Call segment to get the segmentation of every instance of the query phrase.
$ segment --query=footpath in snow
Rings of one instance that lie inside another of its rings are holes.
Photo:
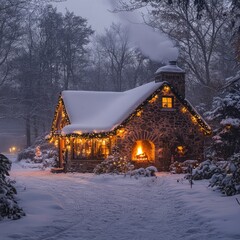
[[[177,183],[177,179],[182,179],[184,175],[174,175],[159,173],[157,178],[134,178],[112,175],[100,175],[72,173],[62,174],[53,174],[48,171],[33,169],[24,169],[14,162],[11,177],[17,181],[19,204],[25,211],[27,216],[19,220],[13,221],[5,220],[0,223],[0,240],[7,240],[13,239],[24,240],[125,240],[200,240],[214,240],[221,239],[225,240],[240,239],[240,207],[237,203],[236,198],[240,200],[240,196],[226,197],[207,188],[207,181],[195,181],[192,189],[186,180]]]

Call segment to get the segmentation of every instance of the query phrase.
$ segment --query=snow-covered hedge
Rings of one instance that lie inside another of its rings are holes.
[[[18,206],[15,196],[18,193],[13,185],[15,182],[11,180],[8,176],[9,176],[9,172],[11,168],[11,162],[4,155],[0,154],[0,220],[1,220],[6,217],[14,220],[18,219],[25,215],[25,214],[22,209]]]
[[[52,167],[56,166],[57,162],[58,154],[57,148],[52,144],[50,144],[44,137],[40,137],[36,139],[35,143],[31,146],[25,149],[18,154],[18,161],[21,161],[21,165],[24,167],[37,168],[41,168],[43,169],[48,167]]]
[[[226,162],[214,162],[210,160],[207,160],[203,162],[199,164],[199,165],[197,168],[193,169],[192,174],[192,179],[194,180],[209,179],[215,174],[219,174],[224,172],[223,167],[224,166],[226,165]]]
[[[220,190],[220,191],[228,196],[234,195],[236,194],[240,194],[240,154],[238,153],[239,154],[234,154],[232,157],[227,160],[229,161],[222,161],[216,162],[208,160],[205,161],[200,164],[197,168],[193,170],[192,175],[192,180],[210,179],[209,182],[209,186]]]
[[[236,194],[240,194],[240,153],[238,153],[230,157],[229,161],[227,161],[227,164],[223,165],[222,169],[223,171],[222,173],[218,173],[214,174],[210,180],[210,182],[209,186],[214,187],[215,187],[228,196],[234,195]]]
[[[188,172],[190,167],[194,169],[195,168],[199,165],[199,164],[198,160],[187,160],[183,162],[179,162],[177,161],[175,162],[170,165],[170,172],[173,173],[181,174],[182,173],[186,173]]]

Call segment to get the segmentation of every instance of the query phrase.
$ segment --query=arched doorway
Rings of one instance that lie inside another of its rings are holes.
[[[154,162],[155,160],[155,146],[151,141],[147,140],[138,140],[133,144],[132,153],[132,159],[133,161],[142,162],[148,161],[149,162]]]

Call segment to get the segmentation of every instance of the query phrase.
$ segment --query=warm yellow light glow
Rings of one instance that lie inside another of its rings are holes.
[[[150,103],[154,103],[158,98],[158,95],[156,95],[150,100],[149,101]]]
[[[142,111],[140,111],[142,110],[138,111],[136,115],[139,117],[142,115]]]
[[[197,120],[193,115],[192,118],[191,118],[193,123],[195,123],[193,124],[197,123]]]
[[[145,151],[146,150],[148,149],[144,148],[141,142],[138,142],[137,146],[136,147],[136,151],[135,153],[137,154],[134,154],[133,159],[139,161],[144,161],[148,160],[148,157]]]
[[[184,156],[186,152],[186,148],[184,146],[180,145],[178,146],[177,147],[177,151],[180,156]]]
[[[184,148],[182,147],[184,146],[179,146],[178,145],[177,150],[182,153]]]
[[[117,131],[118,136],[122,137],[125,132],[125,129],[122,128],[118,130]]]
[[[18,149],[14,146],[13,146],[9,148],[9,152],[11,153],[15,153],[17,150]]]
[[[168,86],[164,86],[163,91],[165,92],[169,92],[170,91],[170,87]]]
[[[187,112],[187,108],[186,107],[182,107],[181,111],[184,113]]]
[[[171,97],[162,97],[162,107],[165,108],[173,108],[173,98]]]
[[[143,154],[142,146],[140,144],[137,149],[137,155]]]
[[[54,144],[57,148],[58,144],[58,140],[57,139],[54,143]]]

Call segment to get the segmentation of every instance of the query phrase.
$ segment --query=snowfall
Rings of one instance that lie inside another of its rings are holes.
[[[240,195],[226,197],[219,192],[207,187],[208,181],[195,181],[191,189],[189,182],[184,179],[184,175],[177,175],[166,173],[158,173],[156,177],[142,177],[137,179],[133,177],[120,175],[101,175],[74,173],[66,173],[54,174],[47,170],[43,170],[23,167],[11,156],[13,164],[10,174],[12,179],[16,179],[17,196],[19,204],[26,212],[26,216],[18,220],[6,220],[0,221],[0,240],[7,240],[11,239],[26,240],[120,240],[173,240],[178,239],[191,240],[240,239],[240,206],[236,199],[240,200]]]

